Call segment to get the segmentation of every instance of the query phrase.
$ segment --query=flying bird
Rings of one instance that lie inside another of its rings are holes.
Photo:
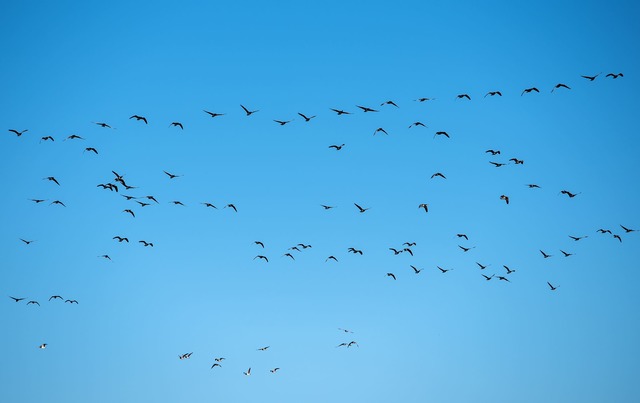
[[[51,136],[44,136],[43,138],[42,136],[40,142],[44,141],[48,141],[49,140],[53,142],[54,141],[56,140]]]
[[[360,213],[364,213],[366,211],[370,209],[371,208],[363,208],[359,205],[356,203],[353,204],[358,208],[358,209]]]
[[[260,241],[254,241],[254,245],[255,244],[262,247],[264,250],[264,243]]]
[[[65,299],[65,303],[76,304],[78,304],[78,301],[74,299],[74,300],[67,299],[66,301]]]
[[[492,274],[491,276],[484,275],[486,274],[481,274],[487,281],[491,280],[495,275],[496,274]]]
[[[280,371],[280,368],[278,367],[274,367],[276,368],[270,369],[270,372],[275,374],[279,369]]]
[[[435,133],[434,138],[437,136],[441,136],[443,135],[448,138],[450,138],[450,136],[447,132],[443,131],[439,131]]]
[[[575,241],[579,241],[580,240],[589,237],[587,236],[577,237],[569,235],[569,237]]]
[[[495,156],[496,155],[497,155],[501,154],[500,150],[497,150],[489,149],[484,152],[486,153],[490,153]]]
[[[142,121],[146,124],[148,124],[148,122],[146,118],[142,116],[137,115],[133,115],[128,119],[136,119],[136,121]]]
[[[389,135],[388,134],[382,127],[380,127],[376,129],[373,134],[375,137],[376,133],[381,132],[385,134],[385,135]]]
[[[285,257],[285,256],[289,257],[293,260],[295,260],[294,256],[290,253],[286,253],[281,257]]]
[[[274,122],[278,123],[279,125],[283,126],[293,121],[291,120],[287,121],[277,120],[274,119]]]
[[[217,362],[216,362],[211,366],[211,370],[212,369],[215,367],[221,367],[221,365]]]
[[[443,274],[449,271],[454,270],[452,269],[444,269],[439,266],[436,266]]]
[[[516,271],[515,269],[510,269],[508,266],[504,265],[503,266],[506,270],[508,275],[509,274],[510,274]]]
[[[463,239],[468,240],[468,236],[465,234],[460,233],[455,235],[459,238],[465,238]]]
[[[62,202],[58,200],[55,200],[51,202],[50,205],[54,204],[59,205],[63,205],[61,206],[66,207],[66,205]]]
[[[349,249],[348,247],[348,252],[356,254],[364,255],[363,254],[362,250],[359,250],[352,247],[350,247]]]
[[[254,257],[253,260],[257,259],[256,258],[264,260],[267,262],[269,262],[268,258],[266,256],[260,255],[258,255]]]
[[[560,194],[564,194],[568,196],[569,198],[573,198],[581,193],[575,193],[575,194],[570,192],[566,190],[562,190],[561,189]]]
[[[36,241],[32,240],[24,240],[26,239],[18,238],[27,245],[31,244],[32,243]]]
[[[420,102],[424,102],[432,100],[434,100],[437,98],[432,98],[422,97],[424,98],[419,98],[414,101]]]
[[[359,108],[364,112],[379,112],[379,111],[374,109],[357,105],[355,105]]]
[[[621,235],[613,234],[613,238],[618,239],[620,243],[621,241],[622,243],[622,238],[619,236]]]
[[[331,110],[337,113],[339,115],[350,114],[352,113],[343,110],[330,108],[330,110]]]
[[[109,255],[104,254],[104,255],[97,256],[103,258],[107,260],[112,261],[112,260]]]
[[[479,267],[482,270],[486,269],[486,267],[490,266],[488,265],[482,265],[481,263],[477,262],[476,263]]]
[[[172,122],[170,125],[170,127],[178,127],[183,130],[184,128],[182,123],[178,122]]]
[[[425,212],[428,212],[428,204],[424,203],[420,203],[422,204],[419,204],[418,208],[423,208]]]
[[[497,168],[501,167],[506,165],[507,164],[490,161],[488,162],[493,165]]]
[[[267,351],[265,350],[269,349],[270,346],[267,346],[259,348],[256,350],[261,351]]]
[[[457,246],[461,249],[462,249],[463,252],[467,252],[472,249],[476,247],[471,247],[467,248],[460,245]]]
[[[12,299],[16,302],[16,303],[21,301],[25,299],[26,298],[18,298],[10,296],[8,297]]]
[[[521,96],[525,94],[525,93],[529,93],[533,91],[537,92],[537,93],[541,92],[535,87],[531,87],[531,88],[524,89],[522,93],[521,92]]]
[[[206,205],[204,206],[207,207],[217,209],[217,207],[211,203],[206,202],[204,202],[200,204]]]
[[[134,212],[130,209],[126,209],[121,212],[125,212],[128,213],[132,215],[132,217],[136,217],[135,216]]]
[[[564,256],[564,257],[568,257],[573,255],[573,253],[569,253],[562,250],[560,250],[561,252]]]
[[[96,154],[97,156],[98,152],[97,149],[93,147],[88,147],[84,149],[83,153],[86,152],[92,152]]]
[[[423,269],[419,269],[412,265],[409,266],[414,270],[415,274],[419,274],[422,270]]]
[[[223,113],[216,113],[205,110],[203,110],[204,112],[208,114],[213,118],[220,116],[226,115]]]
[[[501,195],[500,198],[500,199],[505,201],[508,206],[509,203],[509,197],[505,195]]]
[[[53,299],[58,299],[63,300],[63,297],[62,297],[58,295],[54,295],[50,297],[49,300],[50,302]]]
[[[524,162],[523,160],[520,160],[516,158],[513,158],[509,159],[509,161],[513,161],[516,165],[521,164],[521,165],[525,163]]]
[[[255,110],[251,111],[244,106],[242,105],[240,105],[243,110],[245,111],[247,117],[257,112],[259,112],[259,110]]]
[[[306,122],[308,122],[312,119],[316,117],[315,115],[311,116],[307,116],[301,113],[298,113],[298,115],[302,117],[305,121]]]
[[[112,128],[109,124],[102,122],[93,122],[97,125],[104,128]]]
[[[40,305],[37,301],[31,300],[32,301],[28,301],[26,305],[33,304],[37,304],[39,307]]]
[[[621,225],[619,226],[627,233],[634,232],[638,231],[637,230],[625,227],[626,226]]]
[[[416,246],[418,244],[415,242],[404,242],[403,245],[406,245],[408,247]]]
[[[398,108],[398,105],[392,101],[390,100],[387,101],[382,103],[380,106],[389,105],[396,106],[394,107]]]
[[[540,186],[536,184],[526,184],[526,186],[528,186],[530,188],[540,188]]]
[[[392,273],[386,273],[386,276],[393,278],[393,280],[396,280],[396,276]]]
[[[51,176],[43,178],[43,180],[48,180],[55,183],[59,186],[60,186],[59,182],[58,181],[55,177]]]
[[[115,236],[111,239],[118,240],[119,244],[120,243],[124,241],[128,243],[129,243],[129,242],[128,238],[119,236]]]
[[[154,246],[153,243],[145,241],[146,240],[141,240],[137,242],[144,244],[143,245],[144,247],[148,247],[148,246],[152,247]]]
[[[8,129],[8,131],[13,133],[17,135],[19,137],[23,134],[29,130],[27,129],[20,131],[19,131],[15,129]]]
[[[346,144],[343,144],[339,146],[337,145],[332,145],[327,148],[334,148],[338,151],[342,149],[345,145]]]
[[[581,75],[581,77],[586,79],[590,81],[594,81],[601,73],[596,74],[595,76],[591,76]]]
[[[222,209],[226,208],[230,208],[232,209],[237,213],[238,211],[235,205],[231,203],[229,204],[228,204]]]
[[[398,250],[394,248],[387,248],[392,251],[393,251],[394,255],[397,255],[403,252],[403,250]]]
[[[170,203],[174,204],[175,205],[185,206],[184,205],[181,201],[172,201]]]
[[[555,291],[559,286],[554,286],[549,282],[546,283],[549,285],[549,286],[551,290],[551,291]]]
[[[413,123],[408,127],[410,128],[419,126],[424,127],[426,128],[427,126],[421,122],[419,121],[417,121]]]
[[[551,91],[552,93],[557,89],[561,88],[565,88],[570,90],[571,88],[565,84],[561,83],[557,83]]]
[[[335,206],[321,205],[325,210],[329,210],[330,209],[335,208]]]
[[[457,99],[461,99],[466,98],[469,100],[471,100],[471,97],[467,94],[460,94],[456,96]]]
[[[47,201],[47,199],[28,199],[30,200],[37,204],[41,203],[45,201]]]
[[[540,253],[544,256],[542,257],[545,258],[545,259],[551,257],[552,257],[552,255],[546,254],[544,251],[540,250],[539,249]]]
[[[497,280],[507,281],[505,282],[509,282],[511,281],[506,278],[507,277],[500,276],[496,277],[499,279]]]
[[[623,74],[624,73],[620,73],[616,74],[614,73],[610,73],[605,76],[607,77],[612,77],[613,79],[617,79],[619,77],[624,77]]]
[[[492,96],[492,97],[496,95],[501,96],[502,96],[502,93],[499,91],[489,91],[484,97],[486,98],[488,96]]]
[[[171,179],[174,179],[182,176],[184,175],[178,175],[170,173],[166,171],[162,171]]]
[[[39,349],[44,349],[46,348],[48,344],[46,343],[44,343],[38,346]]]
[[[432,175],[431,174],[431,179],[433,179],[435,177],[440,177],[444,179],[446,179],[445,175],[441,174],[443,173],[437,172]]]
[[[327,257],[325,261],[326,262],[330,260],[330,259],[335,261],[338,262],[337,258],[336,258],[332,255],[331,255]]]
[[[242,373],[246,376],[250,376],[251,374],[251,368],[250,366],[246,372],[244,372]]]

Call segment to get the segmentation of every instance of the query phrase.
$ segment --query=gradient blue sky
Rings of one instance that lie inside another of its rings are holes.
[[[2,197],[0,308],[2,354],[0,402],[172,402],[176,401],[383,402],[632,402],[638,399],[640,304],[638,260],[640,233],[625,233],[620,225],[640,230],[637,119],[639,6],[631,1],[542,2],[515,5],[511,2],[263,2],[4,2],[0,16],[2,63],[0,160]],[[156,197],[160,204],[142,207],[96,185],[113,181],[112,169],[139,188],[119,193]],[[517,270],[505,281],[485,281],[481,274],[506,276],[503,264]],[[314,245],[290,258],[281,256],[298,243]],[[388,251],[414,241],[413,256]],[[506,162],[515,156],[526,163],[495,168],[488,161]],[[78,306],[47,299],[53,294],[79,301]],[[239,104],[261,111],[247,118]],[[149,125],[128,118],[135,113],[147,117]],[[378,113],[362,113],[356,104],[379,109]],[[328,108],[345,109],[353,114],[339,117]],[[221,368],[209,369],[219,356],[226,357]],[[523,89],[534,86],[541,92],[520,96]],[[623,242],[595,230],[611,229]],[[129,237],[129,245],[111,240],[116,235]],[[307,124],[297,112],[318,116]],[[573,199],[558,193],[564,189],[580,194]],[[364,251],[361,257],[346,252],[350,246]],[[360,347],[335,347],[355,339]],[[550,93],[558,82],[572,87]],[[203,110],[226,114],[212,120]],[[435,131],[447,131],[452,138],[434,137]],[[488,148],[502,150],[495,158],[485,153]],[[153,241],[154,248],[144,248],[137,240]],[[371,209],[360,215],[353,202]],[[622,72],[625,77],[614,80],[604,75]],[[173,121],[183,122],[184,131],[168,125]],[[99,128],[94,122],[108,122],[114,129]],[[60,187],[41,178],[55,175]],[[429,127],[407,129],[416,120]],[[504,97],[482,97],[498,89]],[[592,83],[579,76],[600,74]],[[163,170],[184,176],[170,180]],[[62,141],[73,133],[85,139]],[[295,120],[281,127],[272,120]],[[8,129],[29,130],[18,137]],[[266,254],[269,264],[252,258]],[[67,208],[48,204],[61,199]],[[372,135],[380,126],[390,133]],[[448,179],[429,178],[441,171]],[[475,262],[491,265],[482,272]],[[437,98],[420,104],[417,97]],[[327,148],[345,143],[340,152]],[[95,146],[99,155],[82,151]],[[233,202],[238,212],[222,207]],[[589,237],[575,242],[568,235]],[[409,265],[424,269],[417,276]],[[428,214],[417,208],[428,202]],[[326,212],[320,204],[338,206]],[[121,211],[134,209],[135,219]],[[390,99],[400,108],[381,104]],[[17,304],[9,296],[27,298]],[[465,92],[471,101],[455,98]],[[498,197],[509,195],[509,206]],[[340,261],[324,262],[332,254]]]

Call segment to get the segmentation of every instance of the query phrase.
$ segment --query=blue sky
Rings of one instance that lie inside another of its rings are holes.
[[[299,3],[212,2],[10,3],[0,13],[2,64],[0,162],[2,169],[2,254],[0,319],[3,327],[0,400],[15,402],[251,401],[556,402],[636,401],[640,328],[638,281],[638,232],[626,233],[619,225],[640,230],[636,116],[639,60],[634,45],[640,8],[632,2],[543,2],[515,5],[510,2]],[[115,193],[96,186],[114,181],[114,170],[136,189]],[[143,207],[120,195],[153,196],[160,202]],[[392,254],[406,242],[417,242],[410,253]],[[49,299],[52,294],[79,301],[77,305]],[[525,161],[496,168],[488,162],[508,163],[511,157]],[[621,236],[622,242],[598,231],[601,227]],[[313,245],[299,252],[287,249],[300,243]],[[128,118],[135,114],[147,117],[148,125]],[[210,368],[216,357],[225,357],[221,368]],[[330,108],[347,110],[352,114],[338,117]],[[240,105],[260,111],[246,117]],[[362,256],[346,252],[350,246],[364,251]],[[573,199],[559,193],[562,189],[579,194]],[[130,243],[113,241],[115,235],[129,237]],[[622,72],[625,76],[614,80],[605,74]],[[520,94],[534,85],[541,93]],[[306,123],[297,113],[317,116]],[[378,109],[364,114],[355,105]],[[203,110],[226,114],[212,119]],[[335,347],[356,340],[359,347]],[[592,83],[580,76],[600,74]],[[550,92],[558,82],[571,86]],[[499,89],[503,97],[483,97]],[[8,129],[29,130],[18,137]],[[359,214],[354,203],[371,209]],[[41,178],[55,176],[60,186]],[[407,128],[417,120],[428,126]],[[293,120],[285,127],[273,120]],[[74,133],[84,140],[64,140]],[[183,176],[171,180],[163,171]],[[184,131],[169,125],[181,121]],[[445,130],[451,138],[433,135]],[[568,236],[589,236],[576,242]],[[177,356],[194,352],[187,361]],[[428,214],[417,206],[427,202]]]

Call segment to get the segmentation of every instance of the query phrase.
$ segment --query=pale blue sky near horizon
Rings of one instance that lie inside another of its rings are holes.
[[[639,232],[626,233],[620,226],[640,230],[639,196],[640,148],[636,122],[639,58],[634,45],[640,6],[631,1],[541,2],[520,5],[509,2],[276,2],[67,2],[13,2],[2,5],[0,43],[3,49],[0,153],[3,223],[1,232],[0,309],[2,352],[0,402],[253,401],[311,402],[342,401],[381,402],[634,402],[640,393],[636,382],[640,353]],[[116,193],[96,187],[114,180],[114,170],[136,189]],[[153,196],[160,202],[143,207],[120,195]],[[395,255],[388,248],[403,248],[403,242],[416,242],[411,251]],[[52,294],[79,301],[77,305],[49,299]],[[299,252],[288,249],[300,243],[313,245]],[[623,241],[595,231],[608,228]],[[352,114],[340,117],[329,108],[344,109]],[[225,357],[221,367],[211,368],[215,357]],[[147,117],[148,124],[128,118],[135,114]],[[115,235],[129,237],[130,243],[113,241]],[[240,105],[259,112],[247,117]],[[356,105],[380,110],[364,114]],[[534,85],[541,93],[520,94]],[[226,114],[211,119],[203,110]],[[361,256],[346,252],[351,247],[364,251]],[[358,347],[335,347],[356,340]],[[317,116],[308,123],[298,113]],[[29,130],[18,137],[8,129]],[[354,203],[371,209],[359,214]],[[54,175],[60,186],[42,178]],[[182,176],[170,180],[163,170]],[[408,127],[419,120],[428,127]],[[83,140],[64,140],[73,133]],[[509,163],[496,169],[490,162]],[[561,190],[578,193],[570,199]],[[427,202],[428,214],[417,206]],[[169,125],[181,121],[184,130]]]

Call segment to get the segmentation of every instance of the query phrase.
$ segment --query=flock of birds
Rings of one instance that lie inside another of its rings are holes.
[[[111,180],[104,183],[98,183],[96,187],[118,194],[131,204],[120,212],[134,219],[140,211],[161,203],[154,195],[146,194],[133,195],[138,187],[131,184],[129,179],[113,170]],[[500,270],[487,275],[485,271],[491,265],[475,262],[480,271],[480,278],[487,282],[493,279],[510,284],[512,275],[517,269],[502,264]],[[277,254],[281,257],[296,262],[296,256],[313,246],[309,244],[298,243]],[[414,256],[417,242],[405,242],[401,245],[388,247],[388,251],[394,255]],[[270,262],[264,241],[256,240],[252,243],[260,250],[252,259],[266,263]],[[463,243],[470,241],[466,233],[456,233],[456,238],[461,242],[457,245],[461,253],[468,253],[477,247]],[[524,160],[514,157],[503,162],[490,160],[487,162],[497,168],[501,168],[507,165],[524,165]],[[68,207],[66,203],[58,199],[38,198],[30,198],[33,203]],[[620,243],[623,239],[621,233],[608,228],[601,228],[596,231],[602,235],[609,235]],[[21,297],[8,296],[16,303],[26,301],[26,306],[40,306],[39,301]],[[59,295],[51,295],[49,302],[59,300],[69,305],[78,304],[76,299],[66,299]],[[372,207],[353,202],[354,213],[365,214]],[[111,240],[119,244],[130,243],[129,236],[117,233]],[[365,251],[355,246],[349,246],[345,248],[347,254],[363,256]],[[560,188],[558,194],[573,199],[582,193]],[[345,348],[360,347],[356,340],[339,342],[336,348]],[[131,239],[144,248],[154,248],[154,242],[146,239]],[[558,83],[551,89],[551,93],[571,90],[570,86],[564,83]],[[133,114],[128,119],[148,125],[150,121],[144,116]],[[63,182],[54,176],[47,176],[42,179],[56,186],[63,186]],[[379,113],[380,109],[359,105],[355,106],[363,113]],[[221,368],[225,357],[214,357],[210,369]],[[234,203],[228,202],[219,207],[238,214],[239,210]],[[168,180],[179,180],[184,175],[166,171],[162,171]],[[334,253],[327,256],[324,262],[328,264],[339,262],[339,254]],[[317,118],[316,114],[296,113],[307,123]],[[209,201],[199,201],[202,208],[218,210],[218,206]],[[247,118],[261,111],[240,105]],[[521,96],[533,93],[541,93],[537,86],[522,89]],[[435,172],[430,176],[430,180],[447,180],[446,174],[439,172]],[[18,137],[25,136],[29,129],[12,129],[7,130]],[[328,108],[338,116],[354,114],[353,112],[336,108]],[[412,264],[407,269],[415,275],[422,273],[425,269]],[[283,126],[293,123],[294,119],[273,119],[274,123]],[[203,110],[211,118],[222,118],[226,113]],[[496,149],[487,149],[484,154],[490,154],[491,159],[501,155],[501,151]],[[399,108],[398,103],[388,99],[379,106]],[[422,121],[414,121],[407,128],[428,128]],[[502,97],[503,93],[497,90],[486,92],[485,97]],[[589,237],[588,235],[568,235],[574,243]],[[435,131],[434,137],[452,138],[447,131]],[[456,95],[455,99],[472,101],[471,95],[464,93]],[[427,215],[429,212],[429,203],[420,203],[417,207]],[[549,251],[539,250],[542,258],[547,260],[555,256]],[[86,140],[81,136],[73,134],[66,137],[65,140],[75,141]],[[621,224],[620,229],[626,234],[637,232],[637,230]],[[116,129],[111,124],[104,122],[92,122],[105,129]],[[389,135],[386,129],[379,126],[372,135]],[[344,148],[346,144],[332,144],[327,147],[338,152]],[[443,275],[455,269],[436,266],[433,270],[437,270]],[[508,205],[511,201],[509,195],[503,194],[496,198]],[[183,122],[173,121],[168,126],[185,130]],[[338,206],[318,203],[319,207],[328,212]],[[169,200],[169,204],[184,207],[189,204],[179,200]],[[83,152],[99,155],[99,151],[94,147],[85,147]],[[592,82],[599,78],[600,73],[592,76],[582,75],[583,79]],[[547,285],[550,291],[557,291],[560,285],[547,281]],[[50,135],[40,137],[40,142],[54,142],[55,138]],[[608,73],[605,77],[615,79],[624,77],[622,73]],[[575,254],[559,248],[562,258],[569,258]],[[26,246],[32,245],[37,240],[18,238]],[[193,352],[178,355],[179,360],[189,360]],[[393,272],[385,272],[388,278],[395,281],[399,276]],[[436,100],[435,98],[415,98],[416,103]],[[534,183],[524,185],[531,189],[541,189],[541,185]],[[99,254],[99,258],[111,261],[110,254]],[[269,371],[273,374],[279,371],[280,367],[272,367]],[[243,374],[249,377],[253,370],[249,367]],[[263,352],[269,350],[269,345],[256,349]],[[354,333],[350,330],[339,328],[342,333]],[[49,344],[41,343],[38,348],[45,349]]]

